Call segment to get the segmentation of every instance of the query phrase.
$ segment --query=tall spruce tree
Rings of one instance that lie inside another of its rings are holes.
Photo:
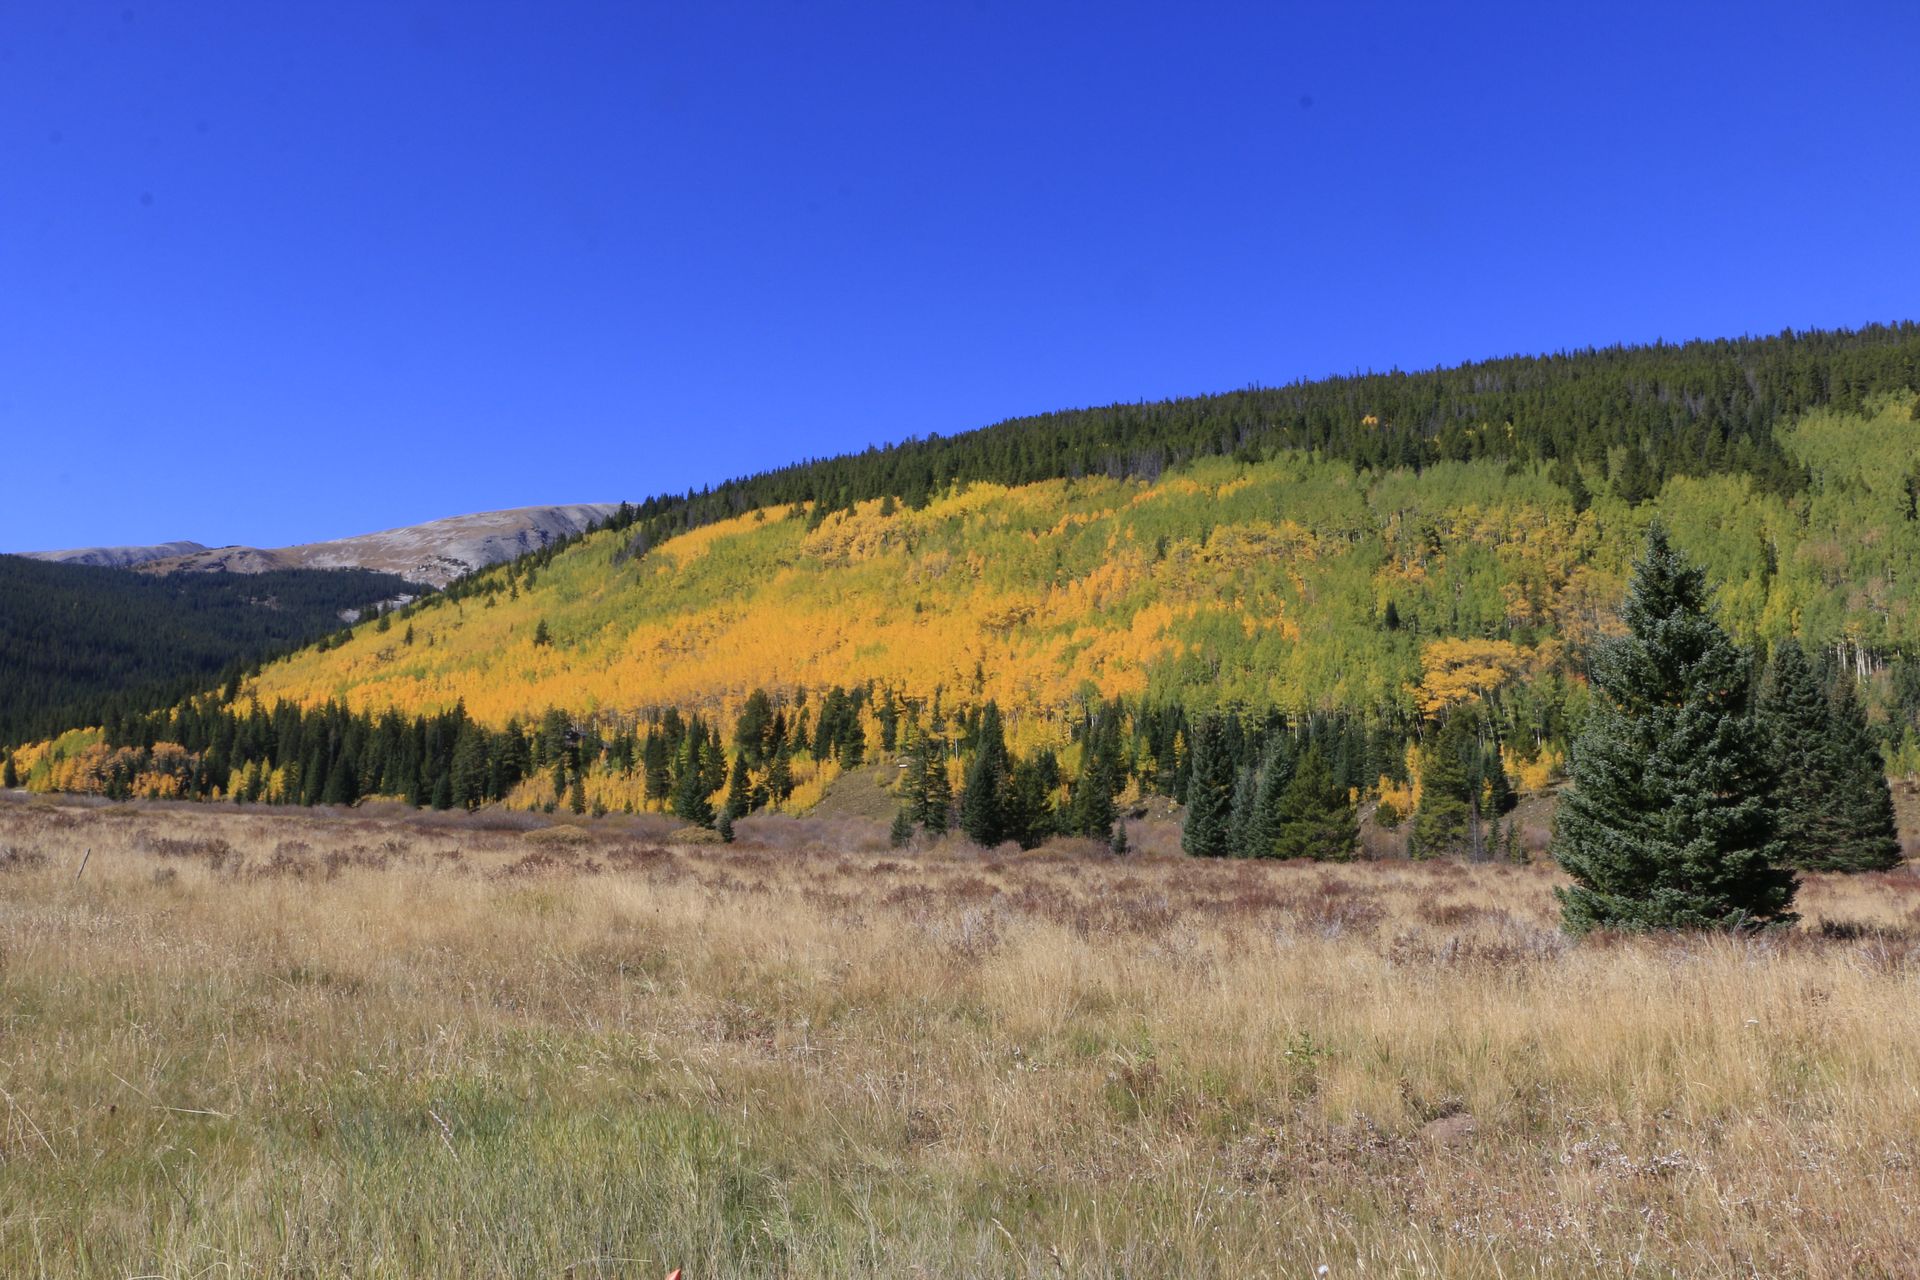
[[[783,745],[773,751],[768,767],[764,785],[767,793],[774,803],[784,803],[790,798],[795,788],[789,750]]]
[[[1022,760],[1014,764],[1003,798],[1003,813],[1006,837],[1014,840],[1024,849],[1033,849],[1055,833],[1056,824],[1045,772],[1037,761]]]
[[[1622,611],[1628,634],[1599,646],[1589,666],[1594,697],[1571,758],[1574,787],[1559,811],[1552,850],[1575,884],[1557,890],[1566,928],[1578,934],[1592,929],[1743,928],[1791,921],[1796,879],[1784,866],[1773,802],[1772,748],[1750,708],[1751,663],[1709,614],[1705,573],[1687,563],[1657,524],[1650,530]]]
[[[744,749],[734,757],[730,773],[727,791],[724,800],[724,814],[734,820],[745,816],[751,811],[753,790],[747,768],[746,753]]]
[[[701,765],[701,743],[690,735],[682,751],[681,766],[678,772],[672,799],[672,807],[676,817],[702,827],[712,827],[715,815],[710,799],[712,790],[706,786]]]
[[[1278,831],[1273,846],[1273,856],[1284,858],[1307,858],[1325,861],[1346,861],[1353,856],[1358,837],[1357,813],[1347,790],[1327,767],[1318,748],[1310,747],[1300,760],[1280,800]]]
[[[943,742],[930,738],[922,739],[924,752],[920,762],[922,770],[917,819],[931,835],[943,835],[951,826],[952,792]]]
[[[996,704],[990,700],[984,709],[976,741],[975,755],[967,770],[960,802],[959,824],[963,832],[976,843],[990,848],[1011,837],[1008,816],[1011,769],[1005,744],[1001,715]]]
[[[1868,725],[1852,680],[1843,675],[1832,700],[1830,751],[1836,766],[1836,807],[1838,811],[1840,842],[1833,851],[1832,869],[1846,871],[1887,870],[1901,863],[1903,854],[1896,830],[1893,802],[1883,755]]]
[[[1801,868],[1824,869],[1841,839],[1838,806],[1834,792],[1838,785],[1832,708],[1799,643],[1790,637],[1776,644],[1759,705],[1781,769],[1773,800],[1786,862]]]
[[[1232,852],[1229,837],[1229,826],[1236,772],[1223,721],[1217,716],[1208,716],[1195,731],[1186,796],[1188,811],[1182,834],[1182,847],[1190,856],[1225,857]]]
[[[1255,856],[1262,851],[1255,848],[1253,835],[1259,786],[1259,772],[1254,766],[1244,766],[1236,769],[1227,825],[1227,842],[1230,854],[1237,857]]]
[[[1476,783],[1471,766],[1478,751],[1479,714],[1471,705],[1453,707],[1435,732],[1420,750],[1420,800],[1414,816],[1410,850],[1415,858],[1465,854],[1473,850],[1476,819]]]
[[[1243,856],[1268,857],[1276,855],[1282,821],[1282,804],[1295,770],[1296,760],[1290,735],[1278,732],[1272,738],[1264,754],[1252,807],[1252,813],[1244,834]]]

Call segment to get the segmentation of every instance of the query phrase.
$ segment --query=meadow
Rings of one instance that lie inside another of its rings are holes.
[[[1385,862],[1332,866],[1200,862],[1163,854],[1165,832],[1141,828],[1131,858],[1066,844],[1023,855],[944,847],[891,852],[873,822],[747,819],[734,847],[673,845],[654,818],[549,826],[526,814],[445,815],[97,804],[0,797],[0,1275],[77,1276],[685,1276],[1897,1276],[1911,1274],[1920,1228],[1920,875],[1808,878],[1800,927],[1760,937],[1567,938],[1558,930],[1551,867]]]

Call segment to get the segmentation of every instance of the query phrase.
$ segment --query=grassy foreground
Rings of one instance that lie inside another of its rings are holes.
[[[1567,942],[1556,930],[1548,869],[1380,864],[1331,869],[1050,853],[1007,858],[794,846],[795,827],[747,824],[735,848],[668,849],[613,823],[574,838],[421,818],[0,803],[0,1273],[9,1276],[660,1276],[1086,1276],[1537,1275],[1909,1275],[1920,1236],[1920,877],[1811,880],[1803,929],[1771,938]]]

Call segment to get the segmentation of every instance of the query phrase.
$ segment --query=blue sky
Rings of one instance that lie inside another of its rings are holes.
[[[170,3],[28,0],[0,19],[0,549],[193,539],[278,545],[498,506],[643,497],[797,459],[1044,410],[1573,346],[1862,323],[1920,316],[1920,7],[1910,3],[1629,5],[622,4]]]

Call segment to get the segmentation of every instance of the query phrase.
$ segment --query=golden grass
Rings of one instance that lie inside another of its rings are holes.
[[[797,829],[747,823],[737,847],[663,850],[610,823],[568,842],[451,821],[184,808],[77,808],[14,801],[0,817],[0,1276],[336,1276],[747,1276],[1236,1276],[1911,1275],[1920,1238],[1919,878],[1815,879],[1802,895],[1809,925],[1786,936],[1568,942],[1555,931],[1550,870],[1401,863],[1321,868],[1039,854],[1010,858],[753,847]]]

